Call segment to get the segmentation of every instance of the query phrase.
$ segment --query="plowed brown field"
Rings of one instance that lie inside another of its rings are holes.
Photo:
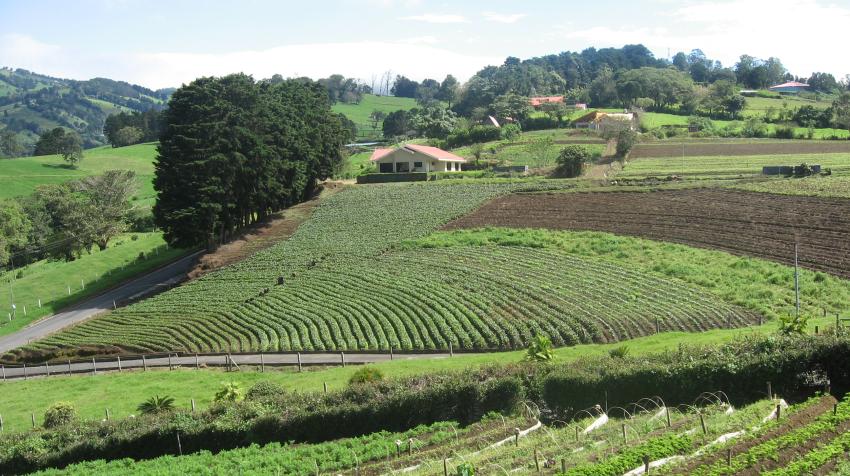
[[[523,194],[504,196],[489,202],[477,210],[446,225],[445,229],[475,228],[488,226],[602,231],[727,251],[734,254],[757,257],[793,265],[795,240],[799,245],[799,261],[801,266],[850,279],[850,200],[795,196],[787,196],[719,189],[687,189],[649,192],[628,192]]]

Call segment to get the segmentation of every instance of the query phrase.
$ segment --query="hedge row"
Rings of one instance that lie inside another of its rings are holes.
[[[329,394],[252,392],[252,398],[243,402],[216,405],[204,412],[175,412],[163,415],[106,422],[86,422],[53,429],[0,436],[0,474],[22,473],[45,467],[60,467],[85,460],[126,458],[142,459],[177,453],[177,433],[185,454],[205,449],[215,451],[277,441],[316,442],[368,434],[383,430],[403,431],[420,424],[454,420],[464,425],[475,421],[489,411],[511,412],[527,399],[542,409],[544,418],[568,420],[578,411],[601,403],[606,391],[609,405],[627,404],[649,396],[661,396],[667,404],[692,403],[701,392],[724,390],[736,404],[764,398],[768,380],[775,391],[787,397],[812,391],[809,383],[828,376],[835,391],[850,389],[850,339],[820,336],[792,339],[775,337],[747,340],[716,348],[687,348],[648,357],[587,359],[567,364],[518,364],[489,367],[455,373],[440,373],[353,387]]]

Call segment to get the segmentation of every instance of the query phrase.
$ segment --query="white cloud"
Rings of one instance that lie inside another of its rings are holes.
[[[317,78],[336,73],[365,80],[389,70],[403,74],[415,80],[443,77],[451,73],[463,81],[486,65],[501,63],[501,58],[477,55],[468,55],[430,45],[434,38],[423,37],[394,42],[380,42],[372,41],[341,43],[323,43],[288,45],[261,50],[250,50],[213,54],[161,52],[93,57],[39,43],[35,39],[5,36],[0,38],[0,64],[28,69],[53,76],[77,79],[87,79],[98,76],[122,80],[152,88],[176,87],[202,76],[221,75],[237,72],[244,72],[258,78],[267,78],[277,73],[287,77],[305,76]],[[12,55],[22,44],[26,49]]]
[[[493,22],[509,24],[515,23],[521,19],[527,16],[527,14],[519,13],[521,14],[503,14],[492,12],[484,12],[483,15],[485,20]]]
[[[424,36],[414,37],[398,40],[402,43],[411,44],[427,44],[432,45],[438,43],[439,41],[437,37],[429,35]]]
[[[468,21],[464,16],[455,14],[430,14],[425,14],[401,17],[400,20],[415,21],[429,23],[442,24],[463,23],[467,23]]]
[[[850,56],[835,53],[846,41],[846,29],[850,22],[850,8],[829,4],[816,0],[742,0],[708,1],[704,0],[673,8],[666,15],[665,27],[653,28],[616,28],[598,26],[575,30],[567,30],[558,36],[579,40],[586,46],[602,47],[641,43],[661,56],[665,56],[669,47],[671,53],[700,48],[711,58],[721,60],[725,66],[732,66],[743,53],[762,58],[779,57],[792,74],[806,76],[815,71],[830,72],[839,79],[850,72]]]

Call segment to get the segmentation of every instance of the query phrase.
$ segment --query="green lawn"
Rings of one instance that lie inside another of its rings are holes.
[[[399,110],[408,110],[416,107],[416,101],[411,98],[403,98],[388,96],[379,96],[368,94],[364,94],[359,104],[351,104],[337,103],[332,106],[333,111],[339,113],[343,114],[355,123],[358,129],[358,138],[380,138],[382,135],[381,131],[382,123],[378,123],[377,129],[374,129],[369,116],[375,110],[379,110],[387,114]]]
[[[1,289],[0,296],[0,336],[17,331],[31,322],[100,292],[144,271],[153,269],[174,259],[186,251],[167,248],[160,232],[124,234],[114,239],[105,251],[94,250],[71,262],[42,260],[11,272],[0,274]],[[14,319],[9,320],[12,297],[16,308]],[[142,252],[146,258],[138,260]],[[37,303],[41,299],[41,308]],[[68,290],[69,285],[71,289],[70,296]]]
[[[57,184],[87,176],[100,174],[108,170],[122,169],[136,171],[139,188],[136,199],[149,199],[153,197],[152,179],[154,171],[155,142],[119,148],[105,146],[84,151],[84,158],[77,169],[69,169],[60,156],[56,155],[0,160],[0,199],[27,195],[33,192],[36,187],[43,184]]]
[[[268,366],[266,374],[245,368],[241,373],[210,369],[200,370],[186,369],[108,373],[55,377],[0,383],[0,412],[7,430],[25,430],[31,426],[30,413],[36,413],[37,425],[41,423],[44,410],[57,401],[66,401],[73,404],[83,419],[103,419],[107,407],[115,419],[137,413],[136,406],[153,395],[167,395],[175,398],[177,407],[190,408],[192,398],[199,407],[206,407],[212,402],[215,392],[226,382],[236,382],[246,389],[257,381],[266,380],[275,381],[287,389],[300,392],[321,391],[325,382],[329,389],[342,389],[358,366],[326,368],[298,373],[289,368],[273,372]],[[758,327],[727,330],[713,330],[700,333],[669,332],[627,341],[632,356],[675,349],[680,345],[713,345],[744,336],[776,332],[776,323],[770,322]],[[457,370],[487,365],[517,362],[523,358],[524,350],[477,355],[456,354],[453,358],[418,360],[398,360],[376,364],[388,378],[435,372]],[[624,345],[618,343],[583,345],[559,348],[555,351],[558,361],[569,361],[607,354],[610,349]],[[815,324],[824,330],[831,322],[831,318],[810,320],[808,332],[813,332]]]
[[[619,178],[642,178],[650,176],[662,177],[672,175],[677,175],[686,179],[731,178],[760,175],[763,166],[778,165],[798,165],[804,162],[811,164],[820,164],[825,168],[830,168],[836,173],[850,172],[850,154],[844,153],[835,154],[817,154],[783,155],[778,157],[766,155],[760,156],[718,156],[674,158],[642,158],[629,161],[617,176]]]

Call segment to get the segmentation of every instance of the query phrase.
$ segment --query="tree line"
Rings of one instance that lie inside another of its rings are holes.
[[[156,110],[150,110],[143,112],[134,111],[130,112],[123,112],[108,116],[104,123],[103,132],[108,142],[114,147],[121,147],[144,142],[150,142],[158,140],[160,130],[161,112]]]
[[[0,202],[0,266],[17,267],[46,258],[72,260],[96,246],[101,250],[106,249],[111,239],[126,230],[130,225],[134,216],[128,202],[137,189],[135,172],[122,170],[111,170],[103,174],[61,184],[40,186],[30,195],[22,198]]]
[[[257,81],[243,73],[225,76],[200,78],[174,92],[164,113],[155,167],[154,189],[159,193],[154,212],[155,223],[164,231],[167,241],[178,246],[212,245],[226,240],[240,229],[265,219],[272,213],[311,197],[317,186],[317,181],[330,177],[342,162],[342,145],[353,138],[338,114],[332,113],[327,90],[321,84],[303,79]]]

